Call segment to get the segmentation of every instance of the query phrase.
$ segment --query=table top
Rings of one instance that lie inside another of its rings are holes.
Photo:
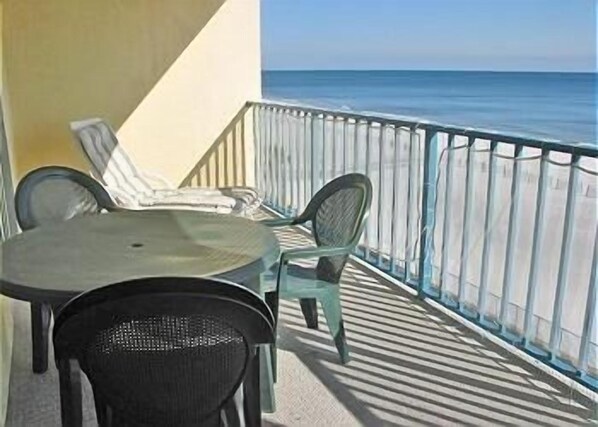
[[[252,220],[233,216],[174,210],[123,212],[78,217],[61,223],[41,227],[16,235],[0,245],[2,264],[0,268],[0,293],[13,298],[29,301],[60,303],[90,289],[137,278],[162,276],[215,277],[242,283],[251,281],[277,261],[280,251],[278,240],[270,229]]]

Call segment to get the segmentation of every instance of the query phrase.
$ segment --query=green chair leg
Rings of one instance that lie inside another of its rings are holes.
[[[260,384],[261,406],[262,412],[269,413],[274,413],[276,409],[274,389],[274,379],[273,377],[275,366],[273,365],[272,354],[275,354],[275,348],[273,353],[269,350],[269,345],[263,345],[260,349]]]
[[[320,302],[331,334],[333,338],[339,354],[342,363],[344,364],[348,363],[350,359],[348,346],[347,346],[341,308],[340,299],[337,293],[333,293],[321,299]]]
[[[309,329],[318,329],[318,323],[317,300],[314,298],[300,298],[300,304],[301,308],[306,324]]]
[[[276,383],[277,381],[277,348],[275,343],[268,345],[270,353],[270,361],[272,373],[273,382]]]

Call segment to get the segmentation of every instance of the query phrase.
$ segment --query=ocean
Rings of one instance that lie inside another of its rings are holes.
[[[331,109],[388,114],[448,124],[486,129],[533,137],[553,139],[573,144],[579,143],[598,145],[597,134],[597,74],[591,73],[488,72],[452,71],[263,71],[263,95],[265,99],[294,103]]]

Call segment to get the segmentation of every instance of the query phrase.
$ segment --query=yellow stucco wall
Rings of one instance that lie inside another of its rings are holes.
[[[3,426],[5,422],[8,400],[9,382],[10,371],[12,358],[13,331],[13,322],[11,310],[11,301],[7,298],[0,296],[0,426]],[[2,94],[2,47],[2,43],[0,39],[0,94]],[[0,1],[0,32],[2,27],[2,4]],[[4,154],[4,150],[0,148],[0,154]],[[0,268],[2,268],[2,264],[0,261]]]
[[[86,170],[86,164],[74,144],[68,128],[69,121],[95,116],[106,117],[117,130],[123,144],[140,167],[160,173],[178,183],[184,179],[241,109],[246,100],[260,98],[261,88],[259,34],[259,0],[51,0],[4,0],[5,89],[7,93],[6,106],[15,177],[20,177],[30,169],[47,164],[63,164]]]

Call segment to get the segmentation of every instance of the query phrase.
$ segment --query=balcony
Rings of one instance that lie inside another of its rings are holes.
[[[596,161],[598,150],[590,147],[574,147],[487,132],[334,111],[265,103],[249,103],[187,179],[188,184],[227,185],[244,181],[251,169],[246,138],[238,136],[252,130],[255,182],[267,199],[262,215],[291,215],[301,211],[313,193],[333,177],[356,170],[371,176],[375,192],[372,212],[362,241],[342,279],[342,301],[352,362],[341,366],[326,330],[306,329],[297,304],[282,302],[279,335],[279,378],[275,388],[277,411],[265,415],[266,425],[341,425],[470,424],[477,425],[522,424],[564,425],[595,421],[596,353]],[[28,306],[14,301],[15,337],[7,422],[9,426],[58,425],[60,417],[56,369],[42,376],[31,374]],[[309,241],[308,230],[282,230],[278,234],[283,246],[305,246]],[[92,425],[95,417],[90,389],[84,389],[84,411],[87,424]]]
[[[355,260],[346,268],[342,283],[342,301],[352,361],[343,367],[323,325],[319,331],[306,329],[297,303],[282,302],[279,335],[279,378],[275,388],[277,411],[272,414],[265,414],[265,425],[349,426],[354,425],[431,425],[463,424],[484,425],[517,424],[563,425],[583,423],[595,416],[593,401],[497,345],[482,333],[469,329],[405,289],[395,285]],[[15,301],[15,345],[7,426],[41,426],[60,425],[57,373],[53,367],[43,376],[32,374],[30,367],[29,310],[26,304]],[[278,235],[284,247],[309,244],[308,235],[295,231],[281,231]],[[85,425],[94,425],[95,416],[92,396],[89,388],[84,388]]]

